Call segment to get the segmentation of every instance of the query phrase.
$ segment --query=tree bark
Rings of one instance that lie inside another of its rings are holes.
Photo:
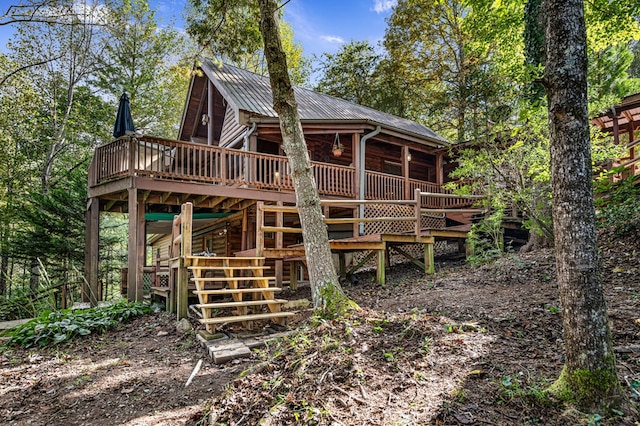
[[[273,0],[258,0],[261,14],[260,29],[264,41],[265,53],[273,96],[274,108],[279,117],[284,150],[289,160],[302,228],[314,307],[328,313],[339,313],[348,301],[341,288],[333,264],[328,238],[327,228],[324,222],[318,193],[299,116],[297,103],[289,76],[285,53],[282,48],[277,13],[277,3]]]
[[[557,280],[562,311],[566,362],[560,377],[549,390],[563,399],[571,401],[585,411],[602,413],[621,406],[623,398],[617,374],[598,261],[594,203],[592,188],[591,153],[587,104],[587,61],[584,7],[582,0],[545,0],[546,22],[545,44],[546,48],[545,82],[548,101],[548,115],[550,130],[550,143]]]

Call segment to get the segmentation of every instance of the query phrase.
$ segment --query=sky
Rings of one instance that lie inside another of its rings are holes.
[[[332,53],[337,52],[342,44],[354,40],[368,40],[374,47],[383,38],[386,27],[385,19],[390,15],[392,7],[396,4],[396,0],[290,0],[284,7],[284,19],[292,25],[296,40],[302,44],[305,56],[311,57],[315,55],[319,57],[325,52]],[[178,28],[184,27],[182,14],[188,4],[188,0],[150,0],[151,7],[156,9],[157,17],[161,18],[165,24],[174,21],[174,26]]]
[[[308,57],[320,57],[324,53],[336,53],[342,44],[355,40],[366,40],[375,47],[382,40],[386,27],[385,19],[391,14],[391,8],[396,4],[397,0],[289,0],[284,9],[284,19],[291,24],[294,31],[295,39],[303,46],[303,54]],[[171,24],[178,29],[184,29],[183,14],[188,4],[188,0],[149,0],[150,7],[156,10],[156,17],[165,25]],[[13,26],[0,26],[0,50],[5,50],[6,43],[14,30]],[[16,4],[19,0],[0,0],[0,9],[3,14],[11,4]]]

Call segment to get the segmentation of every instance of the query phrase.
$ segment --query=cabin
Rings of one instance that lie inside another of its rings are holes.
[[[283,151],[278,117],[273,107],[269,78],[204,58],[191,81],[177,141],[147,136],[124,136],[96,148],[90,167],[88,185],[86,274],[89,283],[88,296],[102,299],[97,277],[100,212],[128,213],[129,246],[127,275],[124,279],[129,300],[141,300],[149,285],[147,274],[157,281],[181,249],[172,247],[181,233],[173,221],[189,203],[189,256],[197,254],[225,259],[242,256],[250,257],[267,253],[266,247],[275,247],[265,262],[275,270],[275,280],[279,285],[287,275],[293,281],[304,276],[304,252],[299,250],[302,233],[283,231],[300,225],[294,210],[296,200],[287,158]],[[412,241],[389,237],[384,244],[433,242],[437,235],[421,236],[421,229],[438,229],[464,224],[460,214],[472,201],[453,196],[443,188],[454,165],[448,157],[449,142],[424,125],[304,88],[294,87],[317,188],[323,203],[330,239],[359,241],[345,249],[347,242],[331,247],[343,254],[336,263],[360,264],[366,256],[355,252],[382,246],[360,241],[370,235],[415,233]],[[452,231],[439,237],[463,238],[467,233]],[[377,262],[384,269],[384,259]]]
[[[611,177],[614,181],[623,178],[640,174],[640,167],[637,165],[640,160],[640,149],[637,148],[640,143],[640,138],[637,134],[640,127],[640,93],[636,93],[623,98],[619,104],[613,106],[608,110],[597,116],[591,120],[591,124],[600,128],[601,131],[613,137],[614,144],[620,146],[624,147],[624,153],[621,158],[612,160],[603,167],[607,170],[622,167],[623,171]]]

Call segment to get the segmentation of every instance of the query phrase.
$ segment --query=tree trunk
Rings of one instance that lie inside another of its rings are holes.
[[[557,279],[562,310],[566,362],[560,377],[549,390],[563,399],[571,401],[587,412],[603,413],[620,406],[624,401],[616,371],[615,361],[598,263],[594,202],[592,190],[591,154],[587,105],[587,60],[583,0],[545,0],[546,22],[546,57],[545,80],[548,103],[553,203],[553,216],[557,270]]]
[[[282,48],[277,15],[277,3],[273,0],[258,0],[261,14],[260,29],[264,41],[265,53],[273,95],[274,109],[278,113],[283,142],[283,148],[289,160],[302,228],[313,302],[315,308],[330,314],[337,313],[346,307],[348,301],[341,288],[334,268],[328,240],[328,233],[323,218],[320,200],[312,171],[294,92],[289,77],[285,53]]]

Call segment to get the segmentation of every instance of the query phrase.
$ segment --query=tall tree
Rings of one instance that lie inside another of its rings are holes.
[[[103,29],[100,43],[102,52],[98,59],[101,66],[96,73],[95,85],[106,91],[115,106],[116,101],[123,92],[129,93],[132,112],[136,125],[147,133],[165,137],[176,137],[188,84],[190,65],[187,60],[179,60],[187,57],[188,52],[186,40],[178,31],[170,27],[159,28],[154,11],[150,9],[147,0],[108,0],[105,5],[105,21],[109,23]]]
[[[544,80],[548,102],[555,243],[557,278],[562,309],[566,361],[561,375],[549,390],[557,396],[574,401],[578,406],[591,412],[620,407],[624,400],[618,379],[599,268],[593,196],[591,180],[591,152],[587,100],[587,43],[583,0],[545,0],[546,18],[545,32],[546,62]]]
[[[289,160],[301,223],[310,279],[314,306],[318,311],[331,315],[339,312],[346,308],[348,301],[341,288],[333,265],[328,240],[328,233],[322,215],[319,196],[313,174],[288,68],[287,56],[282,44],[279,23],[280,8],[275,0],[248,0],[238,1],[231,5],[223,0],[209,0],[202,13],[209,17],[209,26],[199,19],[194,20],[189,29],[190,33],[198,38],[199,42],[206,44],[220,34],[220,39],[213,44],[219,50],[219,58],[245,51],[242,44],[245,39],[239,38],[232,41],[228,52],[224,43],[226,30],[225,21],[234,26],[229,30],[241,34],[245,34],[238,19],[244,19],[246,28],[254,28],[256,17],[263,46],[264,57],[267,64],[273,97],[274,109],[279,117],[284,150]],[[249,31],[248,46],[255,48],[253,31]]]
[[[220,0],[190,0],[192,7],[187,17],[188,26],[187,32],[196,38],[201,46],[204,54],[209,55],[219,60],[262,75],[266,75],[267,71],[266,59],[263,50],[263,41],[259,26],[259,10],[255,0],[236,0],[233,4]],[[292,27],[286,22],[281,20],[279,28],[282,45],[286,55],[290,75],[293,83],[299,85],[308,85],[311,71],[311,60],[302,54],[302,46],[294,40]]]
[[[374,82],[374,73],[380,61],[380,57],[375,51],[374,47],[366,41],[352,41],[341,46],[340,50],[335,53],[323,53],[320,63],[321,76],[316,87],[318,91],[363,105],[373,107],[375,90],[373,90]]]
[[[472,43],[473,33],[466,23],[473,11],[467,0],[449,0],[425,2],[418,0],[400,0],[388,22],[389,26],[385,34],[384,44],[398,71],[396,78],[405,80],[413,92],[407,97],[415,105],[409,114],[411,118],[423,122],[459,142],[465,141],[473,133],[469,130],[481,128],[486,121],[486,113],[494,102],[499,99],[499,82],[495,77],[490,59],[492,53],[486,49],[477,49],[478,45]],[[451,129],[453,123],[456,129]]]
[[[259,0],[260,14],[260,29],[264,42],[265,57],[268,66],[275,111],[278,113],[283,141],[283,147],[288,157],[296,193],[297,206],[302,226],[305,250],[310,278],[314,307],[332,314],[336,308],[342,309],[346,298],[339,284],[337,275],[333,265],[328,238],[328,232],[324,222],[319,196],[313,174],[295,97],[289,76],[286,57],[281,43],[278,22],[278,8],[275,0]]]

